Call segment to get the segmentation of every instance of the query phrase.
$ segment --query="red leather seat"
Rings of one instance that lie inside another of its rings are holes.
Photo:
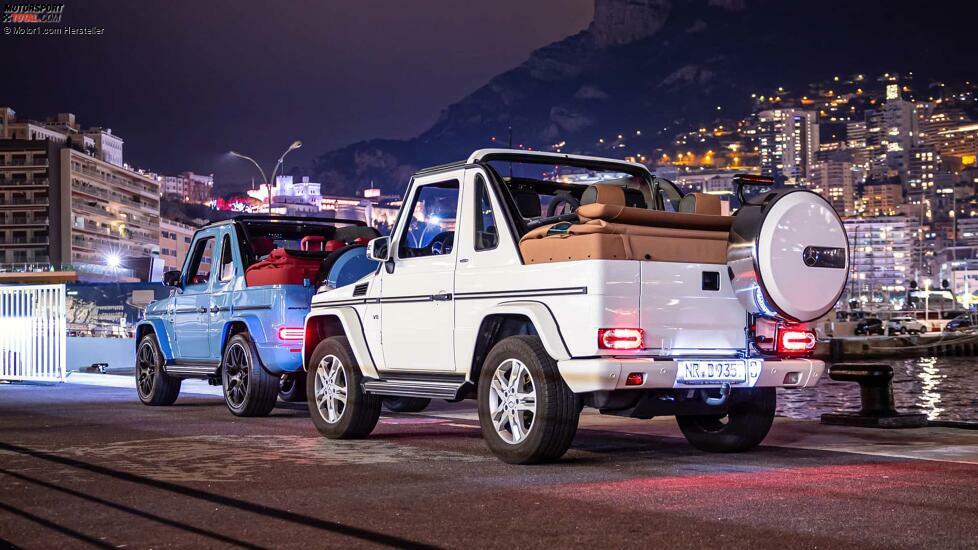
[[[252,239],[252,252],[256,258],[260,258],[266,256],[271,253],[271,251],[275,249],[275,243],[271,238],[264,236],[259,236]]]
[[[325,246],[325,250],[328,252],[333,252],[342,248],[347,244],[342,240],[337,239],[333,239],[328,241]]]
[[[270,253],[269,257],[250,266],[245,272],[245,281],[248,286],[258,286],[291,284],[302,285],[307,279],[312,285],[320,268],[321,258],[302,257],[290,255],[285,249],[277,248]]]

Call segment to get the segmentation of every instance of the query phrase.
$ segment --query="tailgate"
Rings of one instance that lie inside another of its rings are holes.
[[[645,261],[641,263],[640,323],[645,332],[645,346],[660,355],[701,357],[716,355],[730,355],[745,348],[747,313],[733,292],[725,264],[699,264]]]

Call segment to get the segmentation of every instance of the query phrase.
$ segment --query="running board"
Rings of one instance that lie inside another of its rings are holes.
[[[164,365],[164,372],[169,375],[180,377],[205,379],[217,376],[220,365],[220,361],[209,361],[203,360],[199,361],[187,360],[171,360]]]
[[[463,380],[459,382],[453,381],[440,381],[398,378],[398,379],[371,380],[363,383],[364,392],[380,395],[428,398],[454,400],[465,394],[463,390],[468,383]]]

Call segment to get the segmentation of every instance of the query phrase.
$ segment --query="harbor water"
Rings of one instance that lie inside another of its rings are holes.
[[[887,363],[893,367],[894,374],[893,383],[894,397],[898,411],[927,414],[928,420],[978,422],[978,357],[925,357],[921,358],[865,361],[875,363]],[[785,390],[779,394],[778,415],[791,418],[818,419],[822,413],[858,411],[860,404],[858,383],[831,381],[826,374],[814,389]]]

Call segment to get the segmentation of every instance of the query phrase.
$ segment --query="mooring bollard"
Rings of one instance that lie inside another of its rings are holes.
[[[861,408],[858,414],[828,413],[821,416],[822,423],[826,424],[882,428],[902,428],[923,427],[927,425],[927,417],[923,414],[909,414],[899,413],[895,407],[892,385],[893,371],[888,364],[856,364],[840,363],[829,366],[829,376],[832,380],[858,383],[860,387]]]

